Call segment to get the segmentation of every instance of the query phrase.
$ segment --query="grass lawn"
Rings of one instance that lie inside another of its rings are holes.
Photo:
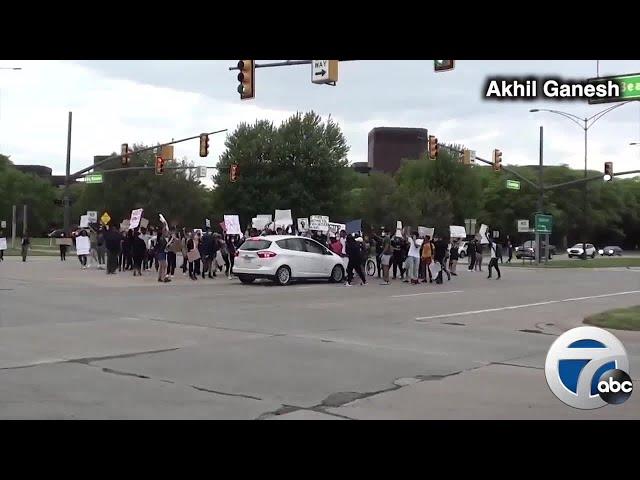
[[[583,322],[587,324],[600,327],[622,330],[631,330],[640,331],[640,306],[636,306],[634,307],[617,309],[604,312],[587,317]]]
[[[585,260],[578,259],[556,260],[550,260],[546,265],[541,263],[540,267],[534,262],[530,263],[527,259],[523,265],[521,260],[514,260],[509,264],[504,264],[504,266],[512,267],[557,268],[595,268],[618,267],[640,267],[640,257],[605,257]]]
[[[51,247],[49,238],[31,238],[31,247],[27,256],[48,256],[59,255],[59,248],[54,239],[51,242]],[[21,256],[21,250],[20,246],[21,237],[17,236],[16,239],[16,246],[19,248],[8,248],[4,253],[5,256]],[[11,245],[11,238],[7,238],[8,245]],[[69,248],[66,253],[70,253]]]

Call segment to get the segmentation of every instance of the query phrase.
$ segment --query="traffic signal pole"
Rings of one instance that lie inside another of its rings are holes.
[[[68,119],[68,134],[67,143],[66,166],[65,182],[63,198],[64,205],[63,222],[63,228],[66,233],[68,233],[70,226],[70,199],[69,194],[70,172],[70,162],[71,144],[72,122],[72,112],[69,112]]]
[[[70,179],[77,179],[87,172],[93,170],[97,167],[116,159],[121,159],[122,154],[117,155],[113,155],[90,166],[82,169],[69,176]],[[199,134],[194,136],[169,142],[151,147],[144,148],[130,153],[128,154],[132,156],[136,154],[154,150],[167,146],[199,138],[201,134]],[[206,133],[206,135],[213,135],[219,133],[226,132],[228,129],[224,129]],[[132,170],[137,167],[126,167],[120,170]],[[119,170],[118,168],[110,171]]]

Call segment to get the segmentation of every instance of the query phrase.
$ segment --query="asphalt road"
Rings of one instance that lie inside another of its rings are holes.
[[[221,277],[194,282],[179,274],[171,284],[159,284],[151,273],[136,279],[128,272],[110,276],[99,270],[81,270],[75,257],[64,263],[52,257],[30,257],[25,264],[13,256],[0,263],[0,418],[91,419],[366,419],[513,418],[640,418],[640,395],[636,393],[624,404],[591,411],[574,410],[556,399],[546,385],[543,368],[546,352],[559,333],[581,324],[583,316],[616,307],[640,304],[640,269],[504,269],[502,280],[488,280],[485,273],[464,270],[449,283],[414,286],[397,281],[390,286],[379,286],[377,279],[366,286],[345,287],[319,282],[280,287],[262,283],[247,285]],[[614,332],[630,354],[632,379],[640,382],[640,332]]]

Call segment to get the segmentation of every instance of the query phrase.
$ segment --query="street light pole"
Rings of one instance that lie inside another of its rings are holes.
[[[531,109],[528,111],[532,113],[541,112],[548,112],[560,115],[570,120],[582,128],[584,132],[584,177],[586,180],[588,173],[588,131],[597,121],[608,113],[631,102],[626,101],[607,108],[589,117],[582,118],[570,113],[556,110],[546,109]],[[585,221],[585,229],[587,231],[582,234],[586,236],[589,230],[588,195],[588,185],[585,181],[583,192],[583,209]],[[586,248],[586,239],[583,243],[583,259],[587,259]]]

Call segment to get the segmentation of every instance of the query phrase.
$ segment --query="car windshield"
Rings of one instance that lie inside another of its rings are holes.
[[[577,243],[579,244],[576,244],[572,247],[570,248],[582,248],[583,246],[583,244],[581,243]]]
[[[250,251],[254,251],[261,250],[269,248],[272,242],[267,240],[261,239],[248,239],[240,246],[239,250]]]

